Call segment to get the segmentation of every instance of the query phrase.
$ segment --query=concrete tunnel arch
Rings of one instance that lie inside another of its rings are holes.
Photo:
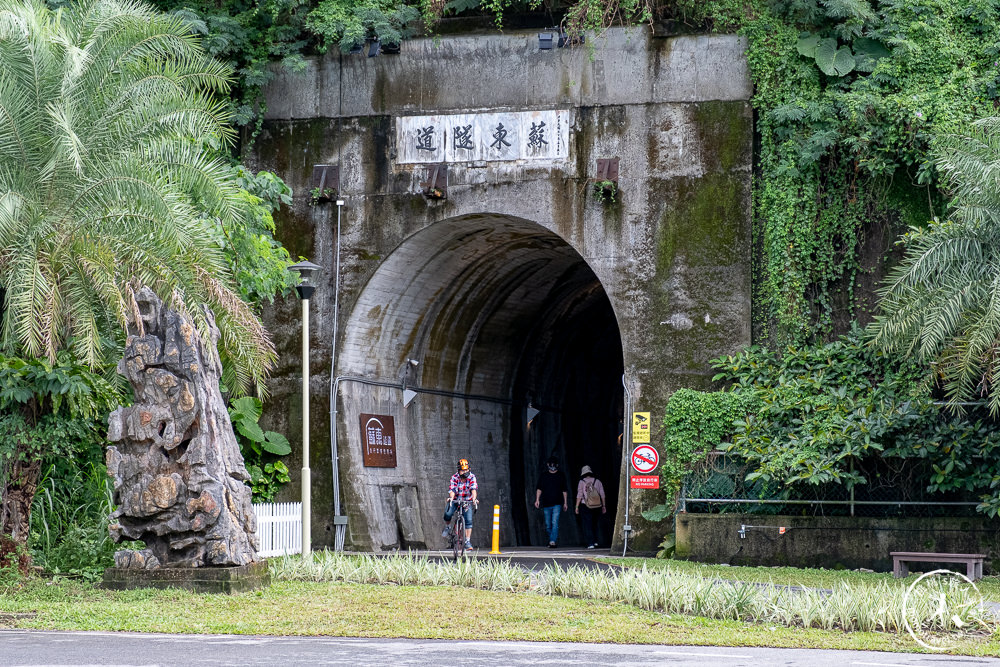
[[[419,392],[417,399],[404,408],[399,389],[354,382],[342,382],[338,395],[341,484],[348,521],[347,543],[357,549],[440,548],[441,517],[448,482],[458,458],[469,458],[480,483],[481,512],[476,517],[473,540],[479,548],[489,545],[492,505],[501,505],[501,543],[505,545],[545,545],[542,514],[533,508],[535,480],[549,454],[559,458],[570,489],[570,512],[563,515],[559,541],[566,546],[582,543],[571,505],[581,465],[591,465],[604,482],[609,502],[600,543],[610,543],[618,497],[621,451],[623,350],[616,314],[602,284],[584,258],[561,236],[532,221],[494,213],[461,216],[432,224],[406,238],[382,262],[365,283],[347,319],[342,347],[338,353],[337,374],[405,384]],[[394,415],[398,463],[393,469],[363,466],[359,420],[363,413]],[[528,425],[526,411],[529,403],[541,413]]]

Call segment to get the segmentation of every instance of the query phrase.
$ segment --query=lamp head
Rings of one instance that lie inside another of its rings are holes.
[[[315,289],[315,275],[322,267],[306,260],[290,265],[289,269],[295,271],[299,274],[301,282],[296,288],[301,299],[309,299]]]

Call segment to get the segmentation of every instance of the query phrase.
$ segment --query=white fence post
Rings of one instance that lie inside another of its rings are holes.
[[[262,503],[253,505],[257,520],[257,533],[260,545],[259,555],[266,557],[288,555],[301,553],[301,503]]]

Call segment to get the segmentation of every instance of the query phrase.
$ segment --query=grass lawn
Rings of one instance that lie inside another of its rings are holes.
[[[665,569],[699,576],[730,580],[800,586],[826,589],[838,582],[860,585],[886,582],[906,588],[920,575],[912,573],[905,579],[895,579],[891,573],[858,572],[849,570],[808,569],[788,567],[755,567],[727,566],[699,563],[691,561],[648,558],[599,558],[600,561],[634,568]],[[985,599],[1000,602],[1000,577],[990,576],[977,581],[976,585]]]
[[[197,595],[179,591],[105,591],[68,581],[48,582],[36,580],[15,588],[0,589],[0,627],[13,628],[189,633],[479,639],[746,646],[801,647],[898,651],[918,651],[917,645],[904,635],[787,628],[655,613],[622,604],[544,596],[533,593],[501,593],[454,587],[433,587],[276,581],[268,590],[238,595]],[[1000,655],[1000,637],[965,642],[957,652],[970,655]]]

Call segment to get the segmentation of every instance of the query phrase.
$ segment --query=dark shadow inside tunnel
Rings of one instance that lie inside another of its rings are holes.
[[[513,506],[517,543],[521,545],[545,545],[547,540],[533,505],[538,478],[545,472],[545,460],[552,456],[560,461],[559,473],[565,477],[569,488],[569,510],[560,523],[560,544],[579,544],[583,539],[574,510],[574,500],[582,466],[589,466],[602,482],[606,495],[608,513],[601,516],[598,542],[605,546],[610,540],[618,492],[618,477],[621,461],[621,435],[623,396],[621,379],[623,373],[621,341],[615,317],[604,291],[593,274],[581,266],[575,280],[567,282],[562,298],[551,301],[539,315],[538,326],[527,333],[525,346],[514,376],[513,393],[516,402],[534,407],[539,412],[524,429],[512,424],[510,449],[512,498],[526,497],[529,502]],[[512,471],[524,471],[521,476]]]
[[[569,511],[561,515],[559,543],[564,546],[582,545],[581,529],[574,513],[574,498],[581,467],[588,464],[603,482],[608,501],[598,542],[607,546],[612,534],[619,484],[621,450],[623,350],[615,312],[602,284],[583,257],[560,236],[532,222],[493,213],[449,219],[429,226],[402,242],[371,276],[352,310],[339,360],[339,373],[401,381],[420,394],[408,407],[395,406],[401,461],[397,470],[355,468],[355,477],[341,482],[355,485],[357,502],[374,503],[366,512],[369,516],[404,515],[409,510],[396,499],[379,509],[378,498],[416,497],[422,526],[439,526],[442,501],[457,458],[469,458],[480,480],[480,495],[487,508],[499,505],[503,514],[502,545],[546,545],[542,513],[534,507],[536,481],[549,455],[558,458],[569,489]],[[387,410],[365,402],[384,400],[358,389],[343,396],[344,431],[350,433],[350,404],[359,412]],[[404,525],[373,525],[371,544],[409,546]],[[490,521],[482,511],[474,529],[474,542],[488,544]],[[422,528],[419,540],[433,545],[441,529]],[[528,405],[539,411],[528,424]]]

